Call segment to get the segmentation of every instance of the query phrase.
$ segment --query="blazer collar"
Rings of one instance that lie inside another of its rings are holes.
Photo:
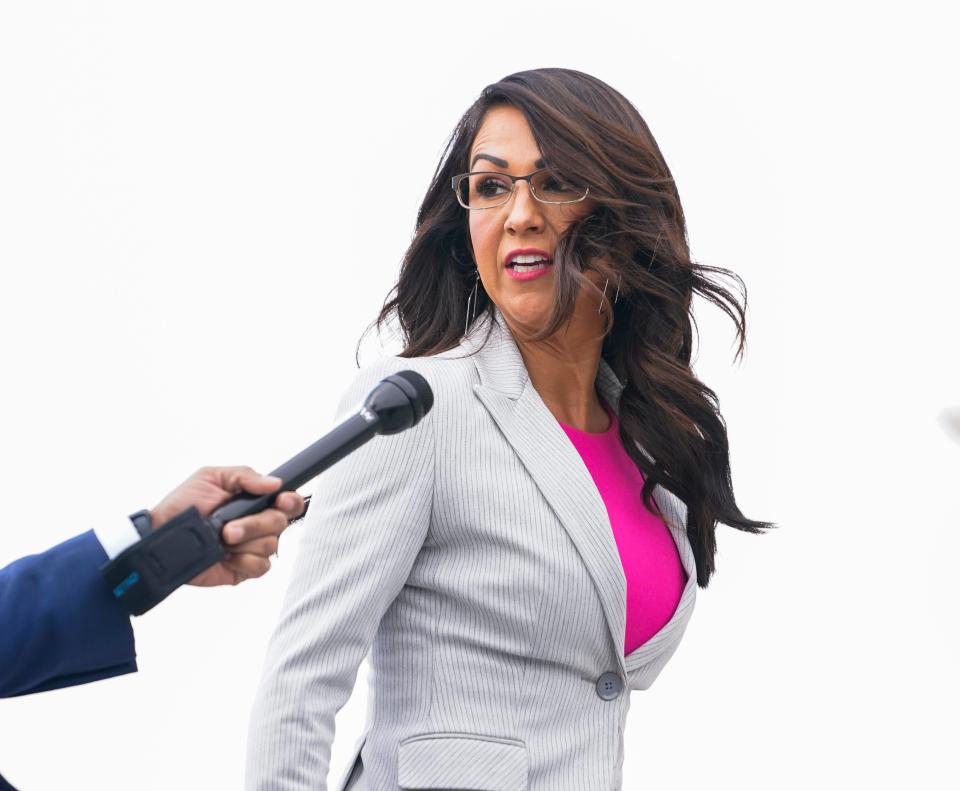
[[[623,653],[625,631],[626,582],[606,508],[591,476],[575,447],[532,385],[522,357],[501,312],[494,305],[493,315],[485,314],[462,340],[461,347],[472,354],[480,380],[473,390],[520,459],[558,517],[580,555],[596,587],[614,645],[618,647],[621,672],[630,671],[668,647],[681,633],[691,610],[696,584],[696,568],[686,532],[686,509],[681,501],[658,485],[653,496],[670,529],[689,578],[672,621],[625,659]],[[597,375],[597,390],[617,413],[623,385],[601,357]]]
[[[482,386],[494,390],[514,401],[518,400],[529,383],[528,373],[519,350],[500,310],[494,304],[492,319],[489,313],[485,313],[480,320],[476,321],[462,341],[461,346],[470,353],[477,352],[474,358]],[[620,397],[624,386],[619,380],[607,362],[600,358],[596,384],[607,402],[617,411]]]

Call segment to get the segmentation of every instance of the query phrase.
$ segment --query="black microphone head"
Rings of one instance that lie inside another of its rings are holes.
[[[363,406],[379,417],[378,434],[394,434],[416,425],[433,406],[433,393],[427,381],[419,374],[411,370],[405,370],[389,376],[376,385],[366,398]]]
[[[409,370],[400,371],[387,379],[398,377],[407,381],[415,389],[414,403],[418,405],[421,411],[417,419],[422,418],[425,414],[429,412],[433,405],[434,399],[432,390],[427,381],[423,376],[415,371]]]

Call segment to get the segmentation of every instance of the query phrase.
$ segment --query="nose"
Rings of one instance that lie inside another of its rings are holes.
[[[520,235],[526,232],[538,232],[542,230],[544,225],[542,211],[542,204],[534,198],[530,190],[529,182],[522,182],[518,181],[509,204],[510,209],[505,221],[504,229]]]

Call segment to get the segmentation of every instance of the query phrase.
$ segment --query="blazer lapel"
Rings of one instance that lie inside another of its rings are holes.
[[[686,531],[687,519],[686,505],[678,497],[658,484],[654,489],[653,496],[677,546],[682,565],[687,575],[687,580],[676,608],[670,620],[658,631],[626,657],[625,665],[628,672],[639,669],[662,651],[679,640],[691,615],[695,601],[697,586],[697,573],[694,553]]]
[[[687,580],[676,608],[669,621],[658,631],[625,658],[627,672],[640,668],[663,650],[681,637],[694,606],[697,586],[697,574],[694,554],[687,532],[687,507],[676,495],[659,485],[654,485],[653,498],[674,541],[683,567],[687,575]],[[619,414],[619,400],[623,387],[608,364],[601,358],[599,366],[597,381],[598,387],[615,412]],[[649,458],[653,458],[640,444],[636,443],[641,453]]]
[[[475,324],[460,346],[473,354],[480,380],[474,390],[556,514],[571,539],[595,585],[623,672],[640,667],[681,635],[692,610],[696,588],[696,566],[686,530],[686,507],[675,495],[657,485],[652,493],[676,544],[688,579],[677,608],[669,623],[626,658],[622,654],[625,634],[626,581],[606,507],[581,457],[531,383],[520,352],[499,310],[494,307],[492,320],[488,314]],[[605,360],[600,359],[596,387],[617,413],[623,386]],[[637,443],[642,454],[650,455]]]
[[[484,344],[474,357],[481,381],[473,389],[542,492],[577,549],[597,589],[608,627],[616,645],[623,669],[623,645],[625,630],[626,585],[623,570],[605,506],[585,464],[563,430],[530,382],[522,357],[500,313],[496,311],[492,327],[489,318],[478,323],[462,345],[473,351]],[[600,362],[604,372],[598,376],[598,385],[615,408],[621,387],[605,362]]]

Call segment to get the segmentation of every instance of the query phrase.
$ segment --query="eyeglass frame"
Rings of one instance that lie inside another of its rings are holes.
[[[516,195],[517,181],[527,181],[531,196],[540,203],[547,205],[568,205],[583,202],[589,194],[589,186],[585,190],[584,195],[576,199],[567,201],[548,201],[537,196],[532,184],[532,178],[539,173],[550,170],[548,168],[540,168],[532,173],[522,176],[515,176],[497,171],[472,171],[452,176],[451,185],[459,205],[468,210],[473,211],[499,208],[507,204]],[[459,193],[459,184],[463,179],[473,175],[479,175],[486,174],[502,176],[510,179],[512,184],[510,193],[503,202],[492,206],[472,207],[464,204]]]

